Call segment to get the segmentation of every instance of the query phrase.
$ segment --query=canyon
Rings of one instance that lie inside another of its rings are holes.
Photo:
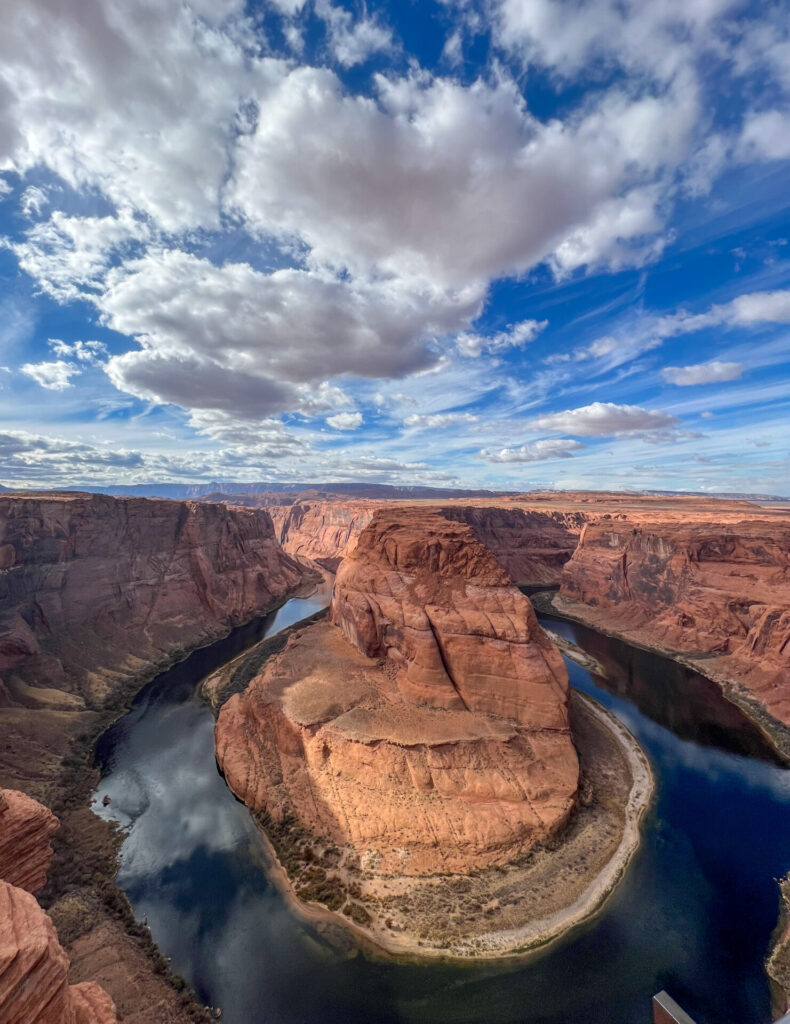
[[[444,502],[425,501],[418,507],[434,509],[454,521],[467,523],[519,586],[559,588],[552,610],[668,656],[681,659],[716,682],[769,734],[783,754],[790,757],[790,548],[790,513],[780,506],[761,507],[748,501],[575,492],[561,492]],[[408,508],[405,503],[331,501],[282,506],[277,514],[278,535],[287,552],[332,568],[355,547],[360,533],[378,508]]]
[[[44,870],[42,837],[52,832],[55,818],[43,808],[28,817],[28,830],[8,827],[18,816],[20,802],[34,796],[60,818],[50,876],[41,896],[67,952],[71,959],[71,977],[80,982],[100,977],[128,1023],[203,1019],[202,1010],[180,995],[167,980],[168,969],[112,883],[120,838],[92,813],[87,802],[97,776],[92,763],[93,742],[148,679],[193,648],[209,643],[282,602],[301,586],[312,586],[316,575],[284,553],[275,539],[271,519],[265,511],[188,502],[67,493],[26,493],[0,495],[0,785],[14,791],[0,811],[0,860],[12,881],[38,887]],[[30,902],[6,896],[18,922],[26,929],[37,913]],[[36,933],[48,949],[55,932],[48,920]]]
[[[474,914],[459,914],[452,929],[445,919],[438,935],[429,936],[425,923],[455,886],[452,876],[478,875],[491,886],[486,905],[499,912],[498,874],[485,871],[516,863],[566,829],[579,799],[579,758],[572,734],[567,673],[560,654],[537,623],[532,607],[472,528],[431,509],[398,506],[377,511],[338,570],[329,619],[299,631],[243,692],[232,697],[220,710],[216,728],[216,756],[231,789],[288,848],[281,861],[302,861],[295,884],[297,895],[345,912],[386,948],[449,947],[448,931],[457,931],[451,949],[457,953],[522,944],[541,900],[508,899],[510,939],[492,945],[488,933],[504,930],[498,914],[483,927]],[[393,902],[392,884],[423,910],[420,930],[406,913],[396,929],[386,924]],[[562,892],[569,905],[602,866],[596,861]],[[585,718],[612,765],[617,762],[616,741]],[[616,822],[608,821],[597,836],[602,847],[620,839]],[[634,788],[629,766],[618,763],[622,801]],[[638,815],[649,799],[650,783],[643,776]],[[558,870],[562,857],[542,857],[541,870],[551,859]],[[592,842],[592,828],[578,847]]]
[[[126,1022],[205,1020],[205,1012],[174,978],[111,880],[121,838],[90,812],[93,742],[147,680],[175,660],[315,585],[320,572],[337,573],[329,618],[295,629],[226,702],[217,694],[216,755],[230,788],[254,812],[296,913],[341,915],[360,938],[392,952],[416,956],[497,957],[542,943],[595,910],[616,884],[639,842],[639,824],[651,794],[650,771],[630,735],[581,694],[569,690],[564,662],[517,586],[545,588],[540,607],[688,664],[711,679],[790,758],[790,513],[745,502],[577,492],[390,501],[305,495],[273,505],[270,495],[238,495],[245,505],[66,493],[0,494],[0,785],[8,787],[0,806],[0,869],[12,949],[29,932],[39,944],[18,957],[59,965],[48,982],[66,1017],[41,1017],[44,1024],[100,1019],[113,1001]]]

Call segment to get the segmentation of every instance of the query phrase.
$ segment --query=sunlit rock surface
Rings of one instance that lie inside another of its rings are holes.
[[[378,512],[338,571],[330,622],[304,629],[246,690],[223,706],[216,729],[218,759],[231,788],[247,805],[280,821],[293,814],[309,831],[355,851],[362,865],[385,874],[463,873],[512,859],[563,826],[572,810],[578,782],[578,762],[568,722],[568,681],[562,658],[538,625],[531,607],[471,528],[429,510],[394,508]]]

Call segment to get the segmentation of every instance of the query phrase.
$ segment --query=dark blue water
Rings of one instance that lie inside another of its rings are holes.
[[[531,959],[509,966],[410,965],[371,960],[293,917],[263,873],[258,840],[246,809],[233,799],[215,768],[212,714],[193,698],[195,685],[208,669],[187,662],[149,684],[130,713],[106,734],[98,752],[104,775],[97,795],[110,794],[112,803],[101,812],[129,827],[117,880],[175,968],[192,982],[203,1002],[222,1007],[222,1020],[231,1024],[630,1024],[650,1021],[650,996],[664,987],[702,1024],[768,1024],[771,1000],[762,965],[779,908],[775,879],[790,868],[790,772],[770,762],[760,736],[703,680],[680,667],[570,624],[545,621],[586,647],[605,665],[606,678],[597,680],[572,662],[568,666],[573,684],[596,697],[626,723],[648,753],[657,779],[657,799],[646,823],[643,843],[623,882],[598,918]],[[270,633],[311,613],[326,597],[289,603],[264,627]]]

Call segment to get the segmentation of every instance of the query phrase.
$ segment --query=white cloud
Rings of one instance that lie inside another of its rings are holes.
[[[355,20],[352,13],[326,0],[315,0],[315,12],[326,21],[330,46],[336,60],[345,67],[363,63],[375,53],[386,52],[392,49],[393,44],[391,31],[375,19],[366,16]]]
[[[441,335],[459,321],[477,315],[477,303],[429,291],[418,292],[398,281],[370,282],[339,280],[329,272],[288,269],[266,274],[240,263],[217,266],[181,251],[153,252],[109,273],[105,292],[97,301],[106,323],[115,330],[139,338],[141,349],[111,358],[107,370],[116,386],[146,399],[175,403],[188,408],[210,408],[259,415],[311,406],[314,387],[300,390],[299,386],[344,374],[366,377],[397,377],[435,365],[439,355],[427,345],[432,329]]]
[[[678,386],[691,386],[695,385],[730,381],[740,378],[746,368],[743,364],[735,362],[722,362],[714,360],[707,363],[679,367],[667,366],[661,370],[663,379]]]
[[[48,344],[54,354],[60,358],[75,358],[82,363],[94,364],[102,362],[109,354],[106,346],[101,342],[94,340],[84,341],[78,340],[72,343],[67,343],[59,339],[49,339]]]
[[[403,422],[406,427],[420,429],[442,429],[446,427],[466,423],[478,422],[479,416],[469,413],[452,413],[422,414],[412,414],[406,417]]]
[[[59,301],[69,300],[82,296],[90,296],[100,289],[113,258],[128,253],[129,247],[150,238],[150,228],[127,211],[118,216],[92,217],[69,216],[60,211],[54,211],[49,220],[35,224],[27,233],[23,242],[4,243],[14,252],[22,269],[35,279],[43,290]]]
[[[635,0],[576,0],[570,3],[559,0],[495,0],[494,9],[498,15],[495,24],[500,44],[527,62],[539,63],[563,77],[573,77],[590,65],[618,66],[632,73],[647,72],[661,81],[671,78],[691,59],[693,54],[716,40],[710,25],[733,5],[733,0],[664,0],[650,4]]]
[[[540,440],[514,448],[504,448],[498,451],[481,450],[480,455],[486,461],[493,463],[528,463],[559,458],[565,459],[572,457],[572,453],[584,447],[580,442],[570,439],[561,438]]]
[[[340,430],[356,430],[363,424],[363,418],[362,413],[358,412],[344,412],[328,417],[326,422],[335,429]]]
[[[81,369],[73,363],[58,360],[53,362],[27,363],[20,367],[21,372],[35,380],[40,386],[48,390],[61,391],[71,386],[70,378],[80,373]]]
[[[587,406],[546,415],[532,420],[530,426],[536,429],[562,432],[578,436],[605,436],[634,434],[665,429],[674,427],[678,422],[675,417],[661,411],[647,409],[636,406],[606,402],[595,402]]]
[[[489,337],[482,336],[476,333],[464,332],[456,337],[456,347],[461,354],[468,357],[477,358],[482,352],[497,353],[510,348],[518,348],[522,347],[534,339],[548,324],[547,320],[539,321],[528,319],[517,323]]]
[[[685,159],[699,112],[694,86],[636,100],[616,91],[567,122],[540,122],[528,112],[516,83],[503,76],[493,85],[478,81],[467,87],[451,80],[415,74],[403,79],[376,77],[377,98],[350,96],[331,70],[301,67],[282,77],[269,96],[253,133],[239,140],[237,169],[230,193],[246,221],[257,230],[304,242],[313,262],[347,268],[356,275],[387,275],[429,281],[435,288],[484,290],[492,277],[520,272],[549,257],[564,274],[582,263],[627,263],[632,242],[635,262],[643,261],[652,244],[648,236],[662,226],[657,210],[663,191],[650,183]]]
[[[747,294],[738,297],[729,305],[729,312],[732,322],[741,325],[749,325],[762,322],[783,323],[790,323],[790,289],[765,292],[759,292]]]
[[[777,110],[772,110],[752,114],[746,119],[742,131],[739,144],[740,155],[745,159],[781,160],[790,158],[790,113]]]
[[[20,208],[23,214],[29,218],[39,217],[45,207],[49,204],[49,200],[46,191],[36,186],[30,186],[24,190],[20,199]]]
[[[49,168],[75,189],[96,187],[120,209],[136,209],[149,215],[166,230],[219,225],[219,197],[230,166],[230,150],[238,130],[237,114],[244,101],[265,91],[267,76],[277,73],[277,62],[254,57],[240,0],[182,3],[178,0],[108,4],[100,0],[28,0],[6,6],[0,38],[0,168],[25,172],[38,164]]]
[[[288,16],[293,16],[299,13],[305,5],[306,0],[269,0],[270,3],[282,13]]]
[[[13,187],[6,178],[0,176],[0,201],[1,201],[13,192]]]

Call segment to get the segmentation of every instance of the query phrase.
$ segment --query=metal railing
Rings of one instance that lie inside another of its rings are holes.
[[[653,997],[653,1024],[696,1024],[693,1020],[664,990]],[[775,1024],[790,1024],[790,1012],[775,1022]]]

